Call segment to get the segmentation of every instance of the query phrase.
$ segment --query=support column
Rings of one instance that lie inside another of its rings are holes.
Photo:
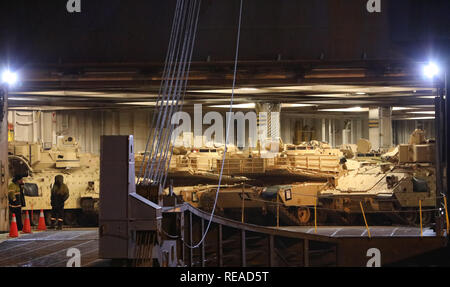
[[[278,144],[280,137],[280,121],[281,103],[255,103],[255,109],[257,114],[258,124],[257,122],[258,128],[258,139],[262,139],[265,133],[266,139],[266,143],[274,143]],[[263,130],[259,129],[263,126]],[[264,149],[264,147],[261,148]]]
[[[369,108],[369,140],[371,143],[373,150],[378,151],[387,151],[392,145],[392,118],[391,120],[392,112],[392,107],[379,107],[375,108]]]
[[[368,123],[369,127],[369,140],[371,144],[373,150],[379,150],[380,146],[380,140],[379,119],[379,108],[370,108],[369,111],[369,119]]]
[[[333,145],[332,138],[333,140],[332,127],[332,119],[329,119],[328,122],[328,131],[329,135],[328,139],[328,143],[331,147]]]
[[[354,140],[355,145],[359,139],[362,138],[363,138],[363,123],[362,125],[363,120],[362,119],[358,119],[356,122],[356,136]]]
[[[325,142],[326,142],[326,120],[324,117],[322,120],[322,141]]]
[[[342,144],[350,144],[352,140],[352,132],[353,128],[352,127],[353,125],[351,120],[346,120],[348,121],[344,121],[344,128],[342,131]]]
[[[390,148],[391,148],[393,144],[392,139],[392,108],[390,107],[381,107],[380,110],[380,149],[384,151],[386,151]]]
[[[450,81],[450,59],[447,59],[446,64],[444,78],[444,82],[442,94],[445,96],[444,108],[446,112],[444,120],[444,135],[441,140],[443,143],[442,155],[444,159],[444,165],[441,172],[443,177],[443,188],[442,192],[448,197],[448,188],[449,186],[448,181],[450,174],[449,164],[450,160],[450,153],[448,149],[448,144],[450,144],[450,134],[448,126],[450,123],[450,117],[449,113],[450,109],[450,89],[449,85]],[[436,139],[438,136],[436,133]],[[445,173],[445,177],[443,176]]]
[[[337,121],[336,119],[332,119],[332,138],[331,142],[332,142],[331,146],[334,147],[336,147],[336,121]]]
[[[357,120],[351,120],[351,128],[350,143],[352,144],[356,144],[357,142]]]
[[[0,116],[1,114],[0,123],[0,231],[8,232],[9,228],[9,219],[7,190],[8,182],[8,144],[7,107],[7,90],[0,86]]]

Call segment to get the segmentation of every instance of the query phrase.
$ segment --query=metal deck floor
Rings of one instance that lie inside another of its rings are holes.
[[[59,231],[51,231],[37,232],[30,234],[22,234],[17,238],[6,240],[0,243],[0,267],[12,266],[27,267],[65,267],[70,257],[67,256],[67,250],[70,248],[76,248],[80,250],[81,258],[81,266],[89,266],[98,260],[98,228],[90,228],[88,229],[70,229]]]
[[[70,257],[66,256],[68,248],[79,248],[81,255],[81,267],[98,266],[109,266],[109,263],[104,260],[99,259],[98,254],[99,247],[98,232],[98,228],[81,228],[79,229],[68,229],[61,231],[52,231],[36,232],[32,234],[21,234],[19,238],[8,239],[6,234],[0,234],[0,267],[10,266],[27,267],[65,267]],[[350,237],[368,237],[367,231],[364,226],[318,226],[316,234],[335,238]],[[416,227],[374,226],[370,228],[371,237],[420,237],[420,228]],[[311,226],[282,226],[274,229],[284,230],[302,233],[315,234],[315,228]],[[424,228],[423,235],[425,237],[435,236],[434,231],[428,228]]]
[[[305,232],[303,233],[322,235],[330,237],[368,237],[367,229],[363,226],[317,226],[317,233],[315,233],[315,228],[311,226],[283,226],[274,228],[278,229],[296,232]],[[411,227],[389,226],[373,226],[369,228],[371,237],[417,237],[421,236],[421,232],[420,227]],[[423,236],[426,237],[432,236],[436,236],[436,234],[432,229],[428,228],[423,228]]]

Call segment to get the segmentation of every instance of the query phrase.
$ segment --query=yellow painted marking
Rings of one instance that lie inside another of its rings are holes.
[[[362,202],[360,202],[360,205],[363,216],[365,223],[369,238],[371,238],[370,230],[368,225],[367,222],[364,211],[362,204]]]

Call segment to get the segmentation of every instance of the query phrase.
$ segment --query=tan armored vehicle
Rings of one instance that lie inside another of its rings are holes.
[[[209,183],[214,184],[218,182],[219,174],[217,171],[217,166],[218,160],[222,158],[223,154],[223,148],[207,147],[186,149],[185,147],[181,147],[174,146],[170,164],[168,178],[173,180],[176,185],[192,185]],[[228,175],[224,173],[222,180],[222,184],[241,182],[248,180],[248,179],[242,176]],[[143,153],[135,154],[136,176],[140,175],[143,157]],[[148,155],[146,159],[148,161]]]
[[[287,158],[289,166],[288,170],[292,174],[301,175],[308,179],[316,179],[325,180],[329,178],[337,176],[345,169],[353,169],[359,166],[356,162],[350,159],[345,162],[348,162],[344,165],[341,161],[345,156],[343,152],[339,149],[334,149],[325,142],[313,141],[307,143],[303,143],[297,146],[287,145],[285,151],[279,156],[281,157],[285,156]]]
[[[266,150],[254,150],[248,149],[243,151],[231,152],[227,153],[225,158],[224,171],[224,175],[239,175],[254,179],[257,178],[265,178],[267,179],[282,176],[289,176],[294,182],[302,179],[325,180],[330,177],[336,176],[340,171],[340,160],[343,155],[339,149],[333,149],[326,143],[315,141],[310,142],[297,145],[284,145],[280,144],[280,150],[276,153],[272,153],[269,157]],[[222,158],[217,161],[217,168],[216,173],[218,173],[222,164]]]
[[[431,223],[437,206],[436,194],[434,158],[434,142],[424,140],[423,131],[415,131],[411,137],[410,143],[406,145],[401,145],[383,157],[392,161],[375,164],[371,162],[362,162],[354,168],[350,168],[345,172],[340,172],[338,176],[329,179],[323,186],[306,183],[304,188],[294,186],[299,192],[291,192],[294,187],[280,188],[279,197],[285,206],[295,206],[300,207],[295,212],[300,212],[303,216],[298,217],[301,223],[311,222],[312,218],[311,213],[312,208],[311,197],[316,197],[318,210],[323,221],[327,214],[337,217],[349,224],[358,224],[362,221],[360,202],[371,220],[371,224],[382,224],[388,222],[394,223],[417,224],[420,216],[419,208],[422,207],[422,222],[425,226]]]
[[[99,157],[95,155],[87,153],[81,153],[77,142],[73,137],[67,136],[61,136],[57,138],[57,145],[49,149],[43,149],[41,144],[37,143],[9,142],[10,177],[19,174],[28,176],[24,178],[26,206],[22,210],[33,210],[34,222],[37,222],[40,210],[43,209],[47,220],[49,220],[51,208],[50,201],[51,189],[54,183],[54,179],[56,175],[64,175],[64,183],[69,187],[70,195],[65,204],[65,218],[66,224],[73,225],[78,223],[85,224],[95,224],[97,219],[99,192]]]
[[[341,151],[347,159],[353,159],[357,161],[361,161],[375,163],[381,162],[381,154],[377,151],[373,151],[371,143],[369,140],[362,138],[357,141],[357,144],[346,144],[341,146],[340,149]],[[395,148],[391,148],[392,151]]]
[[[340,171],[324,183],[309,182],[255,187],[236,185],[221,188],[217,204],[219,212],[228,209],[241,210],[243,204],[247,209],[256,208],[276,214],[287,224],[310,225],[314,223],[314,210],[317,216],[317,224],[362,224],[361,204],[371,225],[398,224],[417,225],[421,214],[423,225],[431,225],[437,204],[436,195],[434,157],[434,143],[426,140],[414,141],[405,148],[400,147],[395,155],[388,158],[393,162],[385,162],[376,164],[369,162],[359,162],[352,168],[343,168],[348,162],[340,160]],[[214,201],[217,186],[205,186],[201,187],[180,188],[179,193],[187,201],[196,202],[196,206],[206,210],[210,210]],[[244,195],[245,202],[241,203]]]

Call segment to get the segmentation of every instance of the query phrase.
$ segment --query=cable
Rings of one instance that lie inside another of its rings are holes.
[[[173,41],[174,33],[179,11],[180,1],[177,1],[175,10],[175,14],[172,23],[171,33],[170,35],[168,47],[168,51],[166,55],[164,69],[162,74],[162,78],[164,79],[167,71],[169,57]],[[139,183],[141,178],[146,171],[143,168],[146,162],[146,157],[150,140],[151,136],[151,129],[150,129],[146,144],[145,151],[143,156],[142,163],[136,183],[137,184]],[[161,93],[164,81],[161,81],[157,100],[155,106],[155,111],[158,107],[161,97]],[[155,122],[157,113],[155,112],[153,114],[153,118],[151,123],[151,127],[154,127]]]
[[[201,4],[201,0],[200,0],[197,12],[195,24],[194,29],[194,33],[192,39],[191,48],[188,65],[186,79],[184,87],[183,94],[181,98],[181,105],[179,105],[179,110],[176,112],[181,112],[182,110],[183,105],[187,87],[187,79],[189,78],[191,62],[192,56],[193,48],[195,41],[197,28],[199,15]],[[164,187],[166,182],[167,176],[170,168],[170,164],[172,157],[173,153],[174,143],[172,143],[172,147],[170,153],[168,162],[167,166],[167,170],[165,173],[163,182],[162,186]],[[172,134],[173,129],[173,125],[171,125],[171,130],[170,134]]]
[[[169,102],[170,93],[172,88],[173,79],[176,71],[176,66],[175,69],[165,81],[163,92],[162,102],[161,104],[163,109],[159,110],[157,123],[155,127],[155,132],[152,143],[152,149],[150,150],[151,154],[153,152],[152,156],[147,165],[147,169],[150,164],[150,170],[146,170],[149,173],[144,176],[147,179],[153,179],[154,175],[153,168],[160,148],[161,140],[161,134],[165,125],[164,119],[166,115]],[[176,53],[175,63],[170,62],[169,68],[170,67],[178,62],[180,49],[178,44],[179,40],[178,35],[179,30],[182,30],[183,22],[185,18],[186,10],[184,4],[184,0],[182,0],[183,4],[182,3],[183,10],[181,14],[181,18],[176,29],[175,36],[175,47],[173,52],[172,50],[172,55],[171,62],[173,59],[173,55]],[[156,141],[156,147],[153,149],[155,145],[155,139]],[[163,120],[161,117],[163,114]],[[169,88],[169,91],[166,90]]]
[[[222,162],[217,190],[213,207],[207,227],[200,241],[196,245],[192,246],[184,243],[187,247],[191,249],[198,248],[202,243],[206,237],[210,227],[215,211],[219,193],[226,155],[227,149],[228,140],[231,117],[228,117],[227,127],[226,132],[225,145],[224,149]],[[239,49],[240,37],[241,24],[242,14],[243,0],[240,0],[240,8],[238,26],[238,30],[236,48],[235,56],[234,71],[233,77],[232,92],[230,100],[230,113],[232,112],[236,79],[237,69],[237,65]]]
[[[173,116],[179,109],[180,104],[179,103],[180,99],[182,96],[182,91],[186,86],[187,81],[186,72],[186,63],[189,70],[190,66],[192,54],[193,42],[194,42],[192,33],[196,31],[192,31],[194,20],[195,20],[194,16],[198,15],[195,10],[200,6],[197,7],[197,1],[193,1],[190,8],[189,18],[188,23],[186,26],[186,31],[183,47],[183,53],[186,49],[186,52],[183,58],[183,65],[181,74],[181,80],[178,86],[178,82],[180,75],[177,75],[176,92],[176,100],[175,104],[172,102],[168,126],[165,133],[164,140],[164,152],[161,161],[163,164],[161,167],[161,171],[158,176],[156,182],[161,183],[163,188],[165,185],[165,180],[167,176],[169,166],[171,161],[167,162],[168,153],[173,150],[173,143],[171,149],[171,138],[174,125],[171,123]],[[175,107],[173,111],[173,107]]]
[[[173,76],[172,78],[170,87],[169,92],[168,102],[166,103],[162,123],[164,124],[160,127],[161,133],[159,136],[159,146],[161,147],[159,151],[158,156],[155,172],[152,176],[151,180],[155,183],[160,183],[160,178],[165,170],[165,162],[164,158],[168,148],[167,135],[172,117],[175,101],[178,103],[179,95],[178,90],[179,88],[180,78],[184,77],[184,73],[185,69],[187,52],[186,54],[186,46],[187,40],[189,36],[186,32],[186,30],[191,30],[188,27],[192,17],[193,11],[193,6],[192,4],[196,1],[192,1],[189,5],[189,9],[187,11],[187,19],[186,23],[183,23],[181,27],[184,31],[184,36],[182,41],[180,37],[180,44],[183,43],[180,49],[181,53],[179,59],[177,62],[176,77],[175,83],[176,84],[172,85],[173,81]],[[175,76],[175,70],[174,73]]]
[[[168,170],[170,166],[171,153],[172,149],[170,145],[171,134],[173,127],[171,123],[173,116],[180,108],[180,99],[184,99],[186,87],[192,56],[193,46],[196,33],[201,1],[195,0],[178,0],[177,4],[170,37],[169,46],[158,98],[153,116],[152,125],[154,129],[153,138],[151,131],[147,139],[146,148],[143,157],[138,179],[137,184],[165,185]],[[167,160],[170,153],[169,161]]]

